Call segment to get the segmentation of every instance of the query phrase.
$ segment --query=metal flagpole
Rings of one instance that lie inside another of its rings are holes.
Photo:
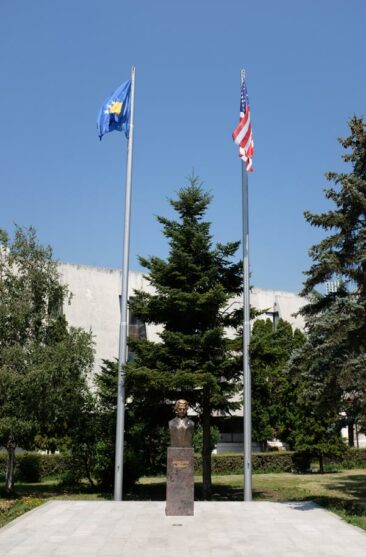
[[[124,441],[125,399],[125,372],[124,368],[127,361],[127,348],[128,326],[127,312],[128,310],[128,283],[129,261],[130,226],[131,204],[132,174],[133,148],[134,120],[134,100],[135,78],[135,67],[131,67],[131,107],[127,153],[126,183],[125,192],[124,235],[123,246],[122,269],[121,297],[120,308],[119,351],[118,378],[117,416],[116,425],[115,475],[114,488],[114,501],[122,501],[123,481]]]
[[[252,448],[251,415],[251,378],[249,360],[250,322],[249,276],[249,221],[248,176],[244,161],[242,161],[242,177],[243,223],[243,324],[243,379],[244,425],[244,501],[252,501]],[[245,70],[241,69],[241,85],[245,78]]]

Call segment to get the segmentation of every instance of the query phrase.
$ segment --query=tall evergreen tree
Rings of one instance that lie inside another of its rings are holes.
[[[286,367],[289,359],[294,350],[299,349],[305,341],[305,335],[298,329],[293,331],[290,323],[280,319],[276,327],[270,319],[258,319],[253,324],[250,348],[250,356],[252,379],[252,418],[253,440],[265,446],[266,441],[275,438],[292,443],[292,432],[297,421],[298,410],[294,393],[294,385],[291,377],[288,373]]]
[[[325,190],[326,197],[335,204],[334,208],[322,214],[305,212],[305,218],[311,225],[322,229],[329,234],[309,251],[314,263],[307,272],[302,294],[311,298],[301,311],[305,318],[308,335],[307,342],[291,363],[292,370],[301,374],[307,386],[304,395],[308,402],[312,400],[312,414],[319,424],[324,423],[322,440],[335,437],[342,424],[340,420],[341,413],[345,413],[351,425],[365,415],[366,371],[366,127],[362,118],[354,117],[349,122],[350,136],[339,140],[344,149],[349,150],[343,157],[345,162],[351,163],[353,169],[348,173],[326,173],[327,180],[334,182],[335,186]],[[336,291],[321,295],[315,292],[315,288],[335,278],[340,282]]]
[[[209,223],[202,220],[212,198],[199,187],[197,178],[191,178],[188,186],[179,190],[177,199],[169,201],[179,217],[178,221],[158,217],[169,244],[169,254],[166,261],[158,257],[140,258],[141,263],[149,272],[148,278],[155,293],[136,292],[131,304],[134,314],[143,321],[163,325],[159,343],[143,340],[131,340],[130,344],[137,355],[127,372],[127,389],[137,406],[157,422],[167,419],[167,411],[171,415],[173,401],[179,398],[186,398],[197,413],[203,430],[203,489],[205,499],[211,496],[211,417],[214,410],[227,412],[239,405],[232,401],[241,379],[241,360],[233,350],[233,343],[224,333],[224,327],[237,327],[240,319],[237,312],[228,309],[228,300],[242,291],[242,274],[240,262],[231,262],[240,242],[212,245]]]

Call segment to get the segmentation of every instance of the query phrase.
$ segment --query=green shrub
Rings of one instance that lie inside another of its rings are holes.
[[[362,468],[366,468],[366,448],[361,448],[361,449],[354,447],[349,447],[341,458],[335,459],[326,459],[326,466],[331,468],[344,469]]]
[[[95,459],[94,474],[99,486],[104,490],[111,491],[114,479],[114,446],[105,440],[101,440],[96,443],[96,450]]]
[[[66,467],[66,460],[64,454],[41,454],[41,477],[42,479],[50,477],[55,478],[60,478],[65,471]]]
[[[312,460],[312,454],[307,451],[303,451],[301,452],[297,452],[293,454],[293,470],[298,473],[306,473],[310,472],[311,468]]]
[[[252,453],[252,460],[253,473],[291,472],[293,468],[292,452],[267,452],[265,453]],[[243,456],[241,453],[235,453],[233,454],[218,454],[212,456],[212,472],[217,475],[242,474],[244,469]],[[201,455],[195,454],[195,469],[196,473],[201,473],[202,462]]]
[[[69,488],[76,488],[80,487],[82,481],[85,475],[85,471],[83,463],[82,463],[79,455],[71,452],[63,457],[64,462],[64,466],[61,475],[59,478],[62,486]]]
[[[291,472],[293,468],[293,452],[282,451],[284,452],[254,453],[253,456],[253,469],[254,473],[272,473]]]
[[[40,481],[48,477],[61,478],[62,475],[65,469],[65,458],[62,454],[57,454],[23,453],[16,452],[15,480],[33,482]],[[0,451],[0,482],[4,482],[5,478],[7,455],[6,451]],[[38,473],[36,470],[38,467]]]
[[[143,474],[143,469],[140,457],[131,450],[125,448],[124,478],[123,476],[123,488],[124,492],[128,492],[132,488],[136,482]]]
[[[60,479],[64,478],[69,466],[68,457],[62,454],[16,453],[16,480],[31,482],[40,481],[49,477]],[[294,452],[280,452],[252,453],[253,473],[269,473],[299,471],[302,465]],[[114,447],[106,447],[102,442],[97,451],[98,455],[95,475],[100,486],[105,489],[111,490],[114,477],[114,459],[110,456],[114,451]],[[357,468],[366,468],[366,449],[348,448],[344,455],[336,459],[326,459],[326,469],[337,470]],[[214,475],[243,474],[243,455],[239,453],[221,454],[212,456],[212,469]],[[146,473],[144,468],[138,456],[131,451],[125,451],[124,487],[128,491],[138,477]],[[6,451],[0,451],[0,482],[4,483],[7,457]],[[201,474],[202,462],[200,453],[194,455],[196,474]],[[304,469],[308,468],[308,462],[304,462]]]
[[[195,453],[202,453],[203,445],[203,433],[202,426],[197,426],[194,431],[192,442]],[[211,441],[211,452],[215,448],[220,438],[220,430],[215,426],[210,427]]]
[[[114,453],[115,455],[115,447],[107,441],[101,441],[96,444],[96,450],[94,474],[101,489],[111,492],[114,484],[115,462]],[[124,456],[123,492],[128,492],[140,476],[143,475],[143,469],[139,455],[125,447]]]
[[[0,454],[0,481],[1,483],[5,482],[6,466],[6,458],[7,456],[5,451],[1,451]]]
[[[309,471],[311,467],[311,461],[310,456],[289,451],[275,452],[252,453],[252,465],[253,473],[270,473],[293,472],[305,473]],[[242,474],[244,469],[243,456],[241,453],[232,453],[230,454],[218,454],[212,456],[212,473],[219,475]],[[336,459],[327,459],[327,467],[341,469],[366,468],[366,449],[349,448],[342,456]],[[201,455],[195,453],[195,471],[197,474],[201,473],[202,467],[202,462]]]
[[[37,453],[23,453],[20,458],[17,458],[16,476],[16,480],[19,481],[32,483],[36,483],[40,482],[41,478],[41,465],[42,455]]]

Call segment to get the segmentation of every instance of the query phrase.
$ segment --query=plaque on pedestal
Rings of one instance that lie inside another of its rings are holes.
[[[167,459],[167,481],[166,504],[166,516],[188,516],[194,514],[194,468],[193,449],[184,447],[169,447]]]

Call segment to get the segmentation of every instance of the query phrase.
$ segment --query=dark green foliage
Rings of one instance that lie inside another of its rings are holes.
[[[115,455],[114,441],[112,439],[108,440],[100,440],[96,442],[94,475],[100,487],[106,491],[111,491],[113,486],[114,478],[114,469],[115,463],[114,459]]]
[[[290,472],[294,469],[293,459],[293,453],[289,452],[268,452],[264,453],[252,453],[252,463],[253,473],[269,473]],[[220,454],[212,456],[212,473],[218,475],[243,474],[244,468],[243,455],[239,453],[237,454]],[[202,462],[200,455],[195,454],[195,473],[201,472]]]
[[[360,449],[353,447],[347,449],[341,457],[337,459],[334,459],[330,462],[335,464],[344,469],[361,468],[366,468],[366,448]]]
[[[312,470],[314,457],[305,453],[296,453],[292,451],[282,451],[278,452],[252,453],[252,459],[253,473],[258,474],[290,472],[299,473],[305,473]],[[324,459],[324,464],[327,468],[341,470],[341,469],[366,468],[366,449],[348,448],[340,455]],[[243,474],[244,465],[243,462],[243,454],[223,454],[213,455],[212,460],[212,472],[218,475]],[[195,474],[201,473],[202,461],[200,454],[195,454]]]
[[[64,472],[65,468],[65,457],[61,454],[41,454],[41,459],[40,463],[41,469],[41,479],[44,479],[50,477],[56,478],[60,478]]]
[[[311,388],[304,381],[299,391],[299,404],[301,408],[298,415],[298,423],[294,425],[294,429],[292,433],[292,442],[300,460],[309,462],[316,457],[319,461],[320,471],[324,471],[324,458],[334,458],[342,456],[346,450],[346,445],[341,436],[342,421],[338,415],[330,405],[328,409],[318,404],[322,404],[315,397],[311,397],[309,392]],[[303,392],[308,393],[308,397],[303,396]]]
[[[192,443],[193,445],[194,452],[202,454],[203,446],[203,431],[201,426],[197,426],[194,431]],[[210,440],[211,438],[211,452],[214,450],[220,438],[220,431],[216,426],[212,426],[211,429]]]
[[[6,479],[6,491],[12,491],[14,478],[15,448],[33,449],[38,446],[46,449],[55,450],[57,444],[77,425],[84,399],[87,393],[86,375],[90,371],[93,360],[93,353],[91,335],[80,330],[68,328],[61,307],[68,297],[67,290],[61,283],[56,263],[52,257],[52,249],[39,244],[34,230],[16,228],[15,236],[12,241],[4,231],[0,232],[0,442],[8,451],[8,463]]]
[[[41,477],[41,455],[36,453],[24,453],[18,463],[17,470],[17,480],[25,482],[36,483],[40,481]]]
[[[292,452],[267,452],[265,453],[253,453],[253,469],[254,473],[270,473],[291,472],[293,469]]]
[[[97,481],[100,488],[104,491],[111,492],[114,484],[115,462],[115,441],[111,442],[101,440],[97,443],[96,450],[96,454],[94,472],[94,476]],[[124,467],[123,486],[124,494],[130,491],[130,490],[136,482],[145,472],[141,461],[135,451],[125,447],[124,456]]]
[[[63,461],[64,465],[63,467],[63,471],[60,477],[60,482],[63,486],[73,488],[77,488],[81,485],[82,481],[86,476],[89,470],[85,465],[85,460],[83,452],[81,448],[77,447],[73,450],[69,450],[63,456]],[[92,478],[89,473],[89,481],[92,486],[94,485]]]
[[[94,474],[96,445],[98,434],[98,430],[97,426],[98,420],[96,405],[95,395],[90,393],[88,389],[80,389],[76,398],[78,405],[73,420],[69,425],[67,433],[59,447],[62,452],[65,456],[65,468],[63,478],[63,484],[71,486],[78,486],[83,479],[87,478],[91,487],[94,487],[93,474]]]
[[[300,473],[302,474],[311,472],[311,466],[313,455],[312,451],[303,450],[305,451],[300,451],[293,454],[293,465],[294,472]]]
[[[15,477],[16,481],[34,482],[35,483],[49,477],[61,479],[65,473],[67,464],[65,456],[60,454],[44,454],[38,453],[26,452],[24,453],[18,453],[16,458]],[[0,454],[0,481],[4,481],[7,458],[7,453],[3,450]]]
[[[270,319],[265,320],[259,319],[253,324],[250,348],[250,356],[252,379],[252,422],[253,440],[266,447],[266,441],[275,438],[285,441],[290,441],[297,413],[297,406],[294,394],[293,382],[286,369],[286,365],[293,351],[301,347],[305,340],[304,334],[298,330],[293,331],[289,323],[280,319],[275,328]]]
[[[114,483],[115,457],[116,400],[118,369],[117,362],[104,361],[100,371],[95,378],[97,406],[96,427],[93,474],[101,488],[110,492]],[[128,491],[142,474],[153,474],[161,472],[163,468],[151,460],[151,451],[155,456],[158,451],[154,451],[149,442],[149,437],[145,434],[146,426],[143,421],[136,420],[130,408],[129,398],[127,395],[127,404],[125,418],[126,432],[125,436],[124,465],[124,474],[123,483],[124,491]],[[164,451],[164,442],[161,450]]]
[[[304,308],[303,313],[307,319],[312,350],[321,360],[319,375],[323,372],[322,367],[328,358],[328,374],[332,376],[335,391],[335,398],[341,398],[340,405],[353,422],[365,417],[366,365],[366,126],[362,118],[353,117],[349,123],[351,135],[347,138],[339,140],[342,146],[349,151],[342,158],[352,164],[352,170],[349,174],[329,172],[326,179],[334,182],[336,187],[325,190],[326,197],[335,204],[336,208],[318,216],[307,211],[305,215],[310,224],[322,228],[331,234],[309,251],[315,263],[306,273],[307,277],[302,294],[307,295],[317,286],[335,276],[340,280],[340,286],[337,292],[315,298]]]
[[[275,452],[253,453],[253,473],[270,473],[307,471],[312,468],[312,463],[304,461],[305,465],[301,464],[298,453],[287,451]],[[35,456],[36,466],[39,470],[39,482],[49,478],[62,480],[68,468],[67,456],[60,454],[19,453],[17,457],[16,466],[16,481],[21,479],[19,472],[21,466],[23,471],[27,469],[27,464],[23,465],[22,461],[30,462],[29,457]],[[323,463],[327,469],[333,470],[366,468],[366,448],[347,448],[345,452],[338,457],[326,458]],[[243,454],[220,454],[212,456],[212,472],[218,475],[243,474]],[[5,452],[0,452],[0,481],[5,478],[6,456]],[[195,474],[202,473],[202,458],[201,454],[195,454]],[[132,488],[133,474],[127,476],[127,485]],[[24,482],[31,480],[25,480],[32,472],[24,471]],[[34,460],[30,466],[34,467]]]
[[[323,229],[329,235],[309,250],[314,263],[308,271],[302,294],[309,297],[309,302],[301,311],[306,321],[307,341],[303,347],[294,357],[290,366],[290,372],[296,376],[300,386],[299,400],[303,407],[304,417],[295,436],[295,448],[303,453],[317,454],[320,459],[332,452],[333,445],[335,454],[343,449],[339,436],[340,427],[347,425],[363,424],[366,407],[366,249],[366,130],[364,121],[354,116],[349,123],[351,135],[347,138],[339,140],[342,146],[350,151],[342,157],[353,166],[349,174],[329,172],[326,177],[336,185],[325,190],[326,196],[336,207],[323,214],[304,213],[306,220],[312,225]],[[313,289],[335,278],[340,281],[337,291],[322,296]]]
[[[170,202],[179,217],[177,221],[158,216],[169,245],[169,254],[166,261],[157,257],[141,258],[141,264],[149,270],[148,280],[155,289],[154,293],[136,292],[131,304],[134,314],[144,322],[162,324],[164,328],[160,335],[161,343],[156,343],[146,340],[130,340],[130,348],[136,353],[136,359],[127,368],[126,384],[131,400],[130,409],[136,420],[149,421],[151,429],[150,441],[155,436],[154,427],[160,431],[173,416],[172,403],[178,398],[186,398],[197,413],[199,422],[203,429],[203,445],[204,463],[203,472],[204,496],[209,498],[211,486],[211,442],[210,435],[212,410],[230,411],[239,405],[233,402],[233,396],[240,387],[241,375],[241,361],[234,349],[234,343],[224,335],[224,327],[238,328],[242,316],[229,305],[229,300],[240,293],[242,288],[241,262],[233,263],[232,259],[240,243],[235,242],[213,246],[210,231],[210,223],[202,221],[211,199],[200,187],[196,178],[191,178],[188,186],[179,190],[177,199]]]

